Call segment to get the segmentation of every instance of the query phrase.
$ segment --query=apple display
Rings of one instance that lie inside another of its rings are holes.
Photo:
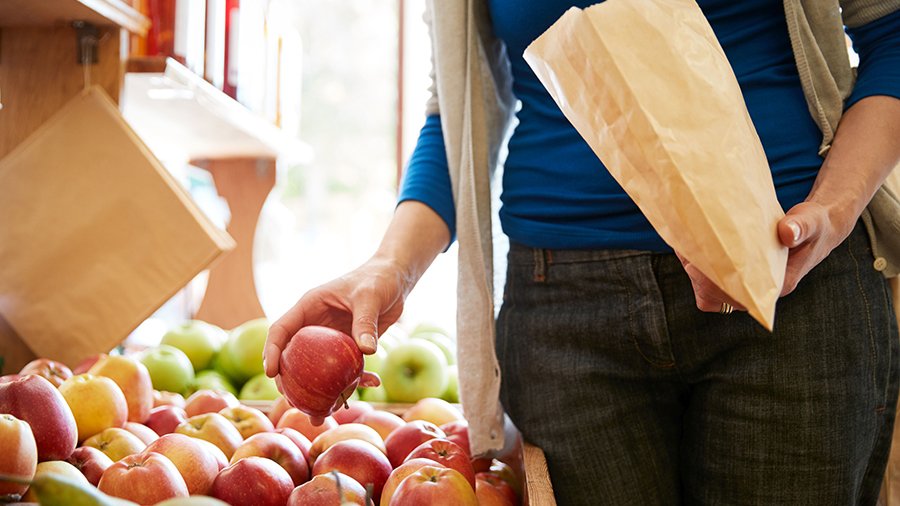
[[[145,453],[154,452],[165,456],[173,463],[184,480],[190,495],[206,495],[218,473],[221,469],[220,464],[213,453],[208,452],[207,447],[203,446],[204,441],[176,433],[163,436],[146,448]]]
[[[289,342],[281,354],[280,363],[281,384],[284,395],[293,406],[314,417],[328,417],[334,409],[336,402],[347,400],[360,382],[360,378],[363,372],[363,355],[353,339],[342,332],[330,328],[318,326],[309,326],[300,329]]]
[[[84,441],[83,445],[96,448],[108,456],[114,462],[118,461],[126,457],[143,451],[147,445],[136,436],[124,429],[118,428],[109,428],[98,433]]]
[[[455,364],[448,367],[446,372],[447,380],[447,386],[444,392],[441,396],[442,399],[452,403],[459,403],[459,389],[458,366]]]
[[[199,320],[190,320],[168,330],[161,339],[161,344],[172,346],[179,349],[189,358],[195,371],[200,371],[209,367],[215,354],[219,351],[227,338],[227,332],[216,326]]]
[[[392,470],[390,462],[381,450],[362,440],[344,440],[334,444],[324,451],[315,461],[313,465],[313,475],[325,474],[333,470],[350,476],[365,487],[372,485],[373,489],[373,497],[377,503],[381,495],[382,490]]]
[[[189,417],[206,413],[216,413],[226,408],[239,406],[241,404],[234,395],[228,392],[209,390],[199,390],[191,395],[186,401],[185,411]]]
[[[360,440],[369,443],[383,453],[386,453],[385,443],[379,434],[373,429],[367,425],[356,423],[347,423],[349,424],[340,425],[321,434],[312,441],[312,445],[310,449],[310,457],[311,463],[314,463],[319,455],[338,442],[348,440]]]
[[[420,339],[411,339],[397,345],[389,352],[383,368],[382,382],[390,400],[397,402],[414,402],[427,397],[438,397],[443,394],[447,387],[446,369],[448,364],[441,350],[431,342]]]
[[[460,473],[454,469],[425,466],[405,478],[398,486],[389,504],[395,506],[419,504],[434,506],[478,506],[477,497],[474,490]]]
[[[110,355],[102,358],[90,368],[88,374],[110,378],[117,384],[125,396],[128,412],[128,421],[141,423],[146,420],[153,405],[153,388],[148,370],[143,364],[130,357]]]
[[[310,440],[314,440],[317,436],[326,431],[339,425],[332,417],[326,417],[320,425],[313,425],[309,416],[296,408],[289,408],[282,416],[276,426],[276,428],[291,428],[298,431]]]
[[[284,435],[294,443],[301,452],[308,464],[310,461],[309,453],[312,444],[310,440],[297,431],[293,429],[285,427],[286,428],[275,429],[273,433]]]
[[[185,406],[185,398],[179,393],[170,392],[164,391],[154,390],[153,394],[154,408],[165,405],[170,405],[179,407],[183,409]]]
[[[390,475],[383,488],[379,504],[382,506],[388,506],[393,495],[396,489],[403,480],[407,477],[425,466],[444,467],[440,464],[429,459],[421,458],[414,458],[406,461],[398,467],[393,470]]]
[[[263,373],[255,376],[248,380],[241,389],[238,397],[241,400],[256,401],[273,401],[282,397],[273,378],[270,378]]]
[[[362,414],[373,411],[372,405],[364,401],[349,401],[346,407],[342,407],[333,413],[333,418],[340,424],[355,422]]]
[[[479,506],[514,506],[519,503],[517,495],[511,486],[505,481],[495,474],[490,472],[482,472],[476,474],[476,495],[479,501]]]
[[[186,392],[194,378],[194,369],[190,360],[180,349],[166,345],[161,345],[155,348],[149,349],[140,355],[140,360],[146,367],[149,372],[154,389],[178,393]]]
[[[57,461],[47,461],[38,463],[34,474],[33,481],[42,476],[50,475],[67,477],[86,486],[91,485],[84,475],[76,468],[67,462],[55,460]],[[40,503],[34,488],[29,488],[20,501],[26,503]]]
[[[78,432],[78,441],[83,441],[109,427],[122,428],[127,420],[127,401],[122,391],[114,381],[107,377],[82,374],[71,377],[60,386],[59,390],[69,406],[75,419]]]
[[[276,399],[274,403],[269,411],[268,416],[273,425],[277,425],[283,415],[291,406],[283,396],[279,396],[277,400]]]
[[[218,413],[206,413],[191,417],[177,427],[175,432],[208,441],[216,446],[230,459],[234,452],[243,440],[238,430],[228,420]]]
[[[227,392],[233,395],[237,395],[237,390],[228,378],[221,372],[214,370],[205,370],[197,373],[187,391],[191,394],[197,391],[204,390],[210,390]]]
[[[468,434],[468,423],[464,420],[457,420],[440,425],[440,429],[444,431],[446,435],[446,439],[460,446],[471,459],[471,453]]]
[[[238,383],[244,383],[249,379],[264,372],[262,360],[264,347],[269,329],[269,322],[264,318],[249,321],[233,329],[218,355],[228,364],[229,376]]]
[[[36,375],[27,375],[17,380],[0,384],[0,413],[7,413],[27,423],[32,430],[36,442],[39,460],[66,460],[76,447],[78,431],[75,417],[66,400],[59,390],[43,377]]]
[[[97,486],[104,471],[114,463],[106,454],[97,449],[92,447],[83,446],[76,449],[66,461],[71,464],[81,472],[91,485]]]
[[[98,485],[100,491],[110,495],[135,502],[142,505],[152,505],[167,499],[175,497],[187,497],[189,493],[184,480],[175,465],[166,457],[160,454],[152,452],[136,454],[126,457],[110,466],[103,474]]]
[[[299,485],[307,481],[310,476],[310,467],[301,450],[288,437],[281,434],[269,433],[260,433],[250,437],[241,444],[230,459],[230,463],[234,463],[241,459],[254,456],[267,458],[278,464],[289,473],[295,486]]]
[[[430,342],[436,345],[444,355],[448,364],[452,365],[456,364],[456,354],[457,350],[455,341],[443,334],[430,332],[428,333],[421,333],[410,336],[414,339],[422,339]]]
[[[187,413],[181,408],[176,406],[164,405],[152,409],[144,424],[160,436],[174,432],[178,425],[187,420]]]
[[[475,472],[470,461],[469,455],[460,447],[451,441],[444,439],[433,439],[423,443],[417,447],[408,455],[407,460],[417,458],[426,458],[437,462],[448,468],[454,469],[464,476],[473,489],[475,488]]]
[[[345,506],[352,505],[369,506],[366,502],[366,491],[362,485],[352,478],[338,472],[331,472],[315,476],[308,482],[294,489],[288,499],[287,506],[332,506],[336,505]]]
[[[392,432],[406,423],[401,417],[387,411],[379,410],[372,410],[361,415],[356,422],[364,424],[373,428],[385,440]]]
[[[432,423],[423,421],[411,421],[393,431],[385,441],[385,445],[388,457],[393,467],[397,467],[404,461],[411,451],[421,444],[432,439],[445,438],[446,434],[438,427]]]
[[[7,495],[23,495],[28,488],[27,482],[33,478],[38,461],[38,451],[31,428],[28,423],[9,414],[0,414],[0,467],[0,474],[25,481],[25,484],[0,480],[0,497]]]
[[[159,435],[154,431],[145,425],[140,423],[130,422],[126,422],[124,429],[136,436],[146,445],[148,445],[158,439]]]
[[[438,398],[428,397],[419,400],[403,414],[403,419],[407,421],[418,420],[428,421],[439,426],[447,423],[464,419],[463,415],[456,407],[444,400]]]
[[[270,432],[274,430],[274,426],[265,414],[260,411],[260,410],[242,405],[238,405],[222,409],[219,413],[231,422],[238,430],[244,439],[256,434],[263,432]]]
[[[218,474],[210,491],[210,495],[224,501],[232,506],[284,506],[294,488],[294,484],[288,472],[271,460],[255,456],[241,459],[228,466]]]
[[[43,377],[56,387],[58,387],[67,379],[73,375],[72,371],[65,365],[59,362],[43,358],[39,358],[32,361],[25,365],[19,373],[23,376],[30,374],[35,374]]]

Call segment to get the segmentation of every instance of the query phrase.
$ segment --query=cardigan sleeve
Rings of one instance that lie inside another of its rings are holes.
[[[852,92],[845,105],[848,108],[863,98],[876,95],[885,95],[900,99],[900,9],[855,28],[847,28],[847,32],[853,43],[854,50],[859,54],[859,65],[856,83]]]

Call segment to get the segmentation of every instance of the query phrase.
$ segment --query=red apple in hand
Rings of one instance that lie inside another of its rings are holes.
[[[97,486],[104,471],[114,463],[104,452],[92,447],[83,446],[75,449],[67,461],[81,471],[82,473],[93,486]]]
[[[226,502],[232,506],[284,506],[294,487],[293,481],[287,471],[274,462],[265,458],[253,456],[241,459],[221,471],[216,478],[210,491],[210,495]]]
[[[442,430],[432,423],[424,421],[412,421],[397,429],[392,432],[385,441],[386,453],[393,467],[397,467],[404,461],[411,451],[424,442],[433,439],[446,437],[446,435]]]
[[[226,408],[240,405],[239,401],[234,395],[229,392],[210,390],[199,390],[193,394],[186,400],[185,411],[189,417],[207,413],[216,413]]]
[[[7,495],[23,495],[30,486],[26,483],[34,477],[38,460],[38,451],[31,428],[28,423],[9,414],[1,414],[0,419],[0,474],[27,481],[25,484],[14,483],[0,480],[0,497]]]
[[[388,506],[393,495],[400,483],[408,476],[425,466],[444,467],[440,464],[429,459],[421,458],[416,458],[408,460],[392,471],[388,479],[383,488],[380,503],[381,506]]]
[[[336,470],[351,477],[364,486],[373,485],[373,498],[378,501],[385,483],[392,470],[391,465],[384,453],[372,445],[363,441],[353,440],[336,442],[316,459],[313,468],[313,475],[320,475]]]
[[[25,365],[19,374],[23,376],[30,374],[35,374],[43,377],[56,387],[58,387],[67,379],[73,375],[72,371],[64,364],[48,359],[40,358],[32,361]]]
[[[366,502],[366,491],[362,485],[349,476],[335,471],[316,476],[308,482],[294,489],[288,499],[287,506],[327,506],[355,504],[361,506],[369,506]]]
[[[175,465],[166,457],[157,453],[150,452],[130,455],[115,463],[105,471],[98,485],[100,491],[113,496],[129,500],[144,505],[152,505],[167,499],[175,497],[185,497],[189,495],[185,482]]]
[[[319,435],[328,430],[338,426],[338,423],[331,417],[325,417],[319,425],[313,425],[309,415],[295,408],[290,408],[281,417],[276,427],[279,428],[291,428],[297,431],[312,441]]]
[[[411,505],[447,506],[478,506],[477,498],[474,490],[460,473],[453,469],[425,466],[403,480],[397,488],[391,500],[390,505],[398,506]]]
[[[160,436],[174,432],[178,425],[187,420],[187,416],[184,409],[176,406],[164,405],[152,409],[149,416],[144,424]]]
[[[267,458],[278,464],[287,471],[295,485],[299,485],[307,481],[310,475],[310,469],[305,457],[298,447],[284,435],[272,433],[260,433],[250,437],[239,446],[233,455],[230,462],[234,463],[244,458],[255,456]]]
[[[192,495],[206,495],[218,473],[221,469],[214,453],[208,451],[204,445],[205,441],[197,439],[181,434],[168,434],[161,437],[146,448],[145,453],[154,452],[165,456],[174,464],[185,481],[188,491]]]
[[[474,490],[475,486],[475,473],[467,453],[457,445],[446,439],[433,439],[423,443],[414,449],[406,459],[420,458],[424,458],[436,461],[445,467],[453,469],[463,475]]]
[[[37,447],[39,461],[67,459],[75,449],[78,435],[77,425],[72,411],[61,393],[46,379],[37,375],[28,375],[18,380],[0,384],[0,413],[7,413],[29,424],[33,433]]]
[[[330,328],[318,326],[309,326],[301,329],[295,334],[283,351],[280,358],[280,381],[284,395],[292,405],[313,417],[322,418],[331,415],[337,405],[343,404],[350,396],[359,384],[364,365],[362,353],[352,338],[342,332]]]

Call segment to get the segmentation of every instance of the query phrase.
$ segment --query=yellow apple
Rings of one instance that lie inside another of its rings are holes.
[[[403,419],[407,421],[420,420],[427,421],[439,426],[443,425],[450,422],[464,419],[461,411],[448,402],[442,399],[428,397],[418,401],[403,414]]]
[[[88,373],[97,376],[103,376],[112,379],[122,391],[126,399],[128,410],[128,421],[142,423],[146,420],[154,404],[152,383],[148,370],[142,363],[131,357],[119,356],[105,356],[92,366]]]
[[[74,415],[78,432],[78,441],[82,442],[88,438],[108,428],[122,428],[127,420],[127,402],[122,391],[112,379],[106,377],[87,374],[80,374],[72,377],[63,382],[59,389]]]
[[[243,440],[241,434],[228,419],[217,413],[206,413],[191,417],[176,428],[175,432],[207,441],[218,447],[225,455],[229,460]]]
[[[125,429],[115,428],[108,428],[84,441],[83,445],[95,448],[101,451],[109,457],[114,463],[127,456],[141,452],[147,445],[135,435]]]

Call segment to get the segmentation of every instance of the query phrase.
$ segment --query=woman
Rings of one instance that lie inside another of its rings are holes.
[[[523,49],[570,7],[594,3],[557,0],[430,1],[436,86],[427,121],[407,170],[395,215],[376,254],[360,268],[309,292],[271,329],[266,354],[267,374],[277,376],[279,351],[299,327],[318,323],[351,332],[364,353],[374,352],[378,332],[398,320],[404,299],[431,262],[458,235],[460,244],[459,349],[462,391],[474,450],[498,449],[502,442],[497,385],[503,406],[526,439],[544,449],[559,504],[874,504],[887,456],[897,394],[897,327],[882,270],[896,271],[893,252],[886,260],[877,240],[859,222],[867,204],[900,157],[900,2],[813,0],[698,1],[732,65],[770,163],[779,201],[787,213],[778,228],[779,239],[791,250],[774,332],[766,333],[744,313],[725,314],[734,303],[689,264],[683,265],[662,241],[563,116],[521,57]],[[489,179],[516,100],[521,103],[504,168],[500,221],[510,242],[506,289],[496,328],[497,371],[494,353]],[[855,87],[844,49],[842,24],[847,24],[861,58]]]

